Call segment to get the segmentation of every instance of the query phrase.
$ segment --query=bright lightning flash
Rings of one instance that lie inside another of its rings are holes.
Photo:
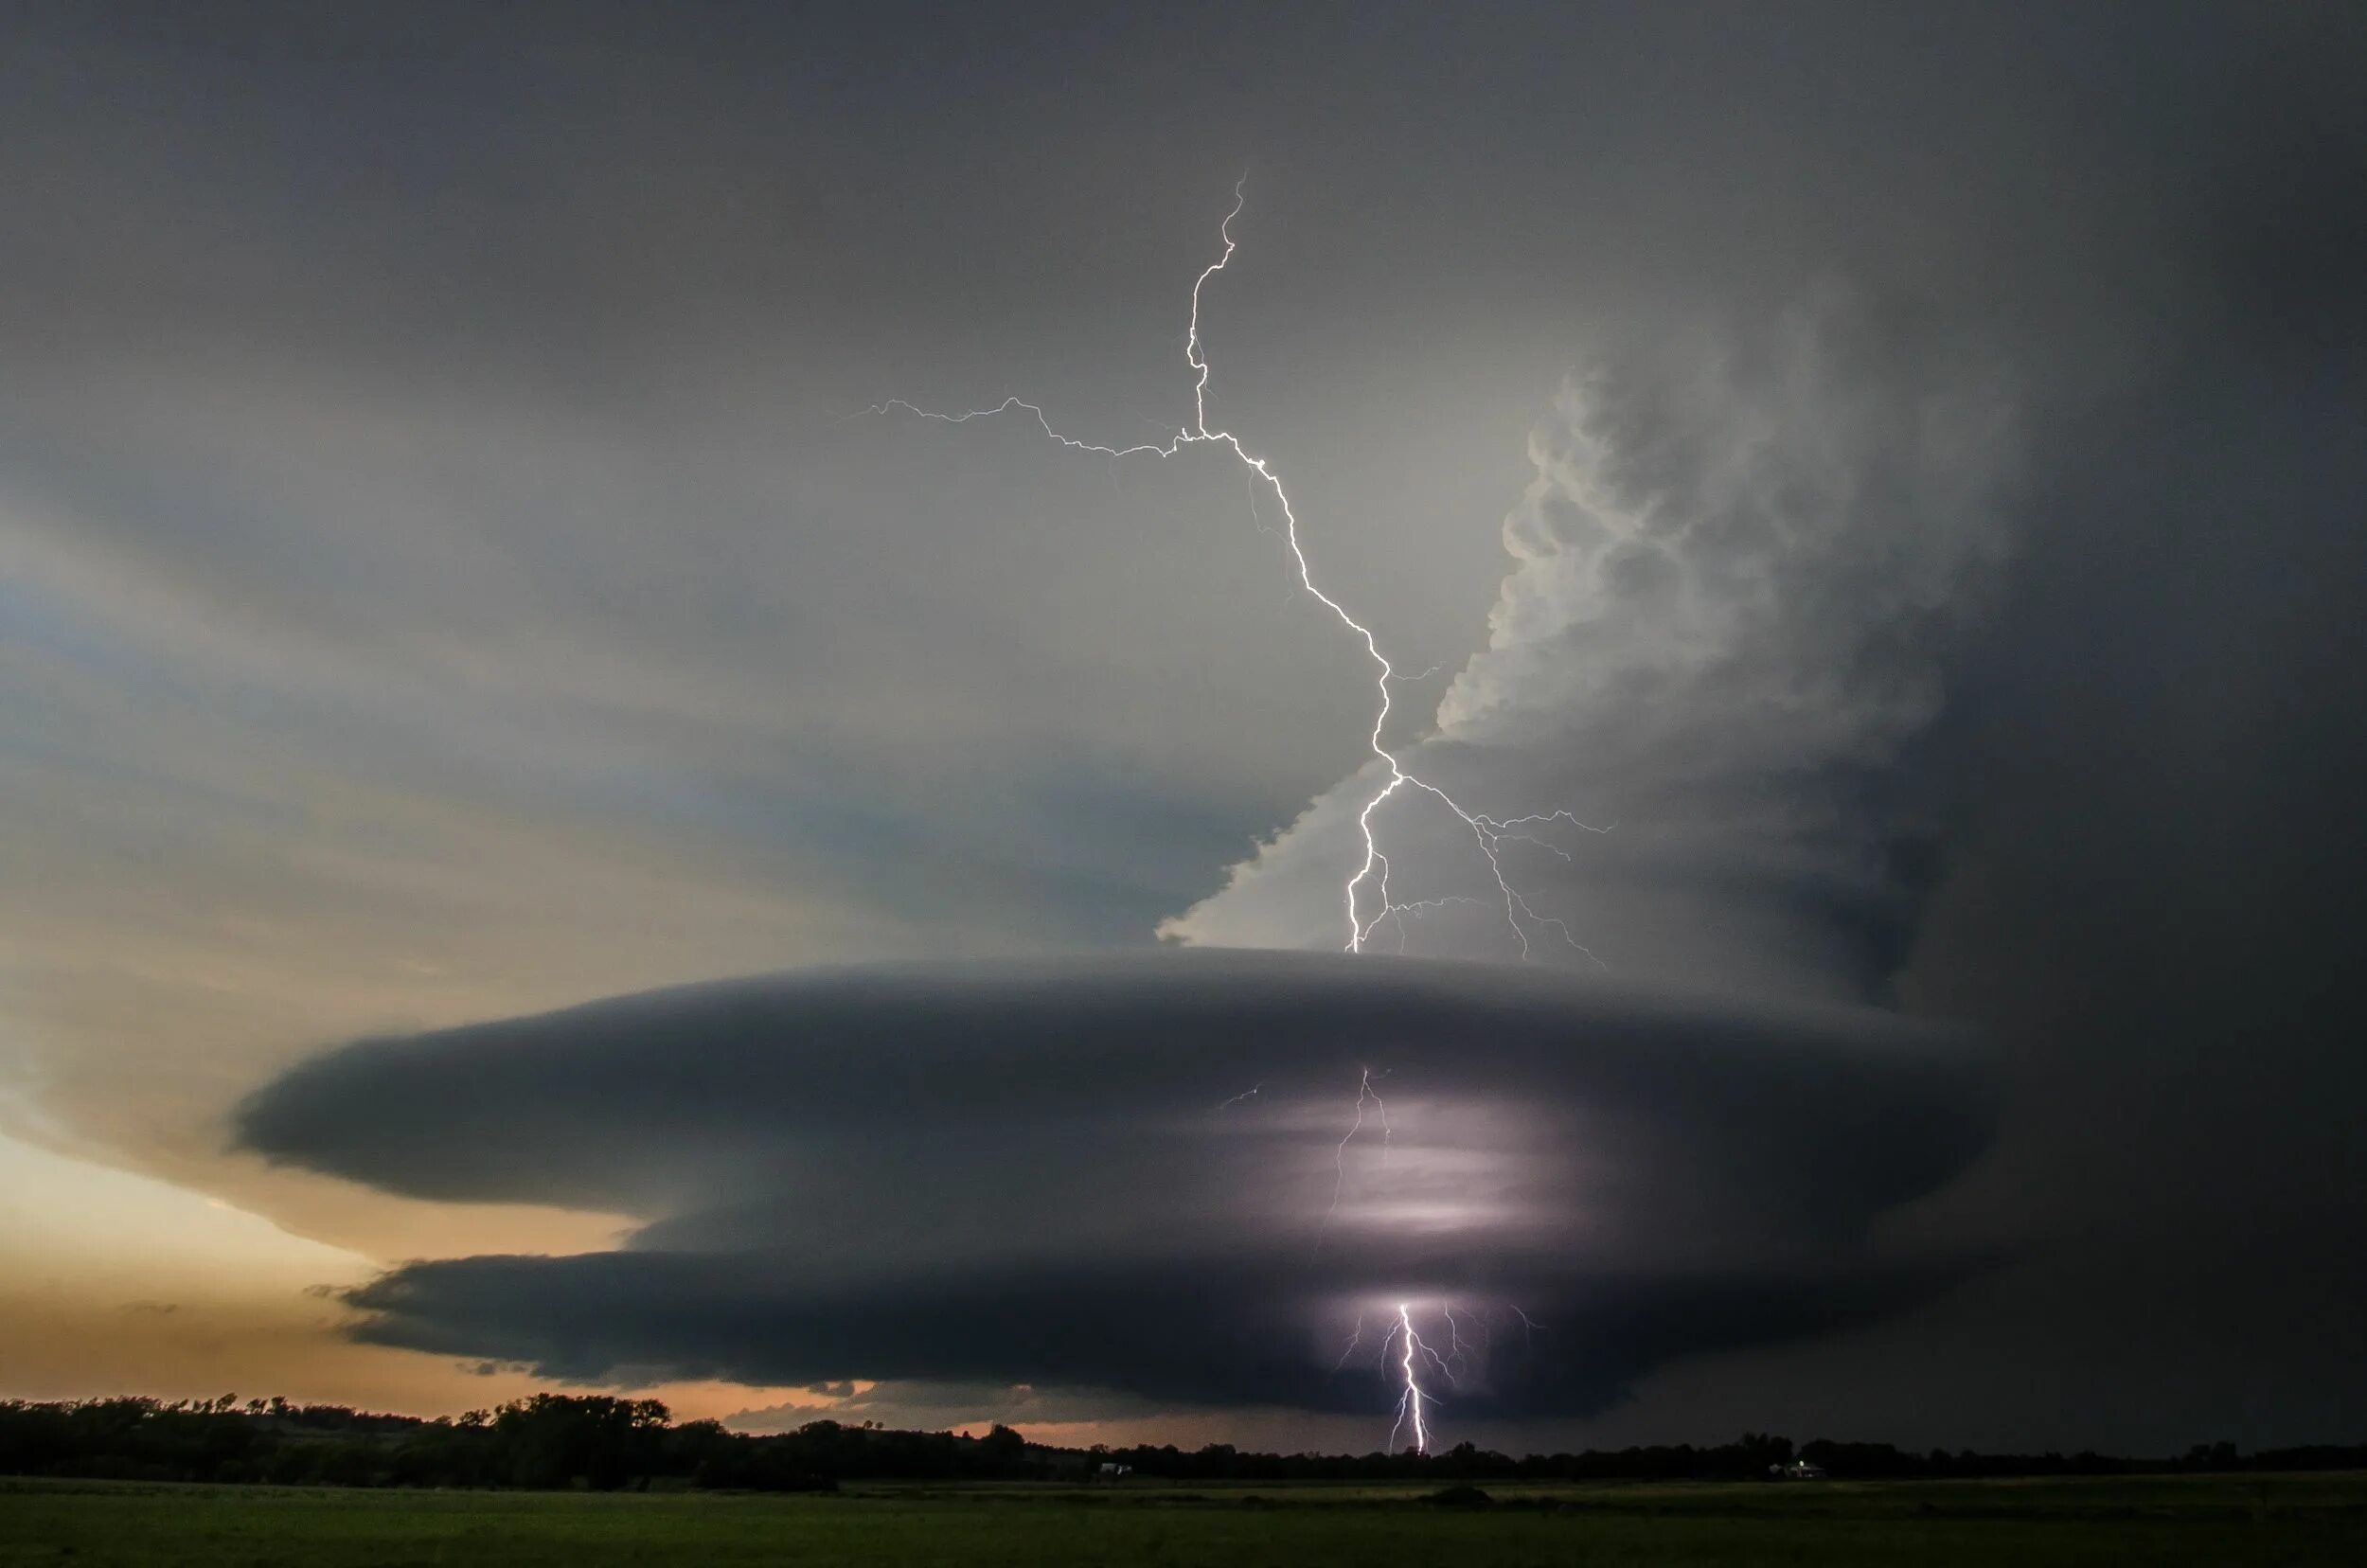
[[[1433,797],[1468,829],[1498,889],[1499,900],[1524,959],[1532,955],[1531,933],[1550,929],[1571,948],[1600,963],[1559,918],[1539,913],[1507,877],[1502,858],[1508,845],[1520,843],[1540,846],[1568,860],[1568,852],[1524,829],[1564,824],[1591,831],[1605,832],[1564,811],[1503,820],[1468,811],[1439,786],[1409,773],[1382,739],[1392,710],[1391,684],[1399,678],[1372,632],[1317,585],[1299,535],[1299,522],[1285,488],[1266,458],[1250,454],[1237,435],[1209,425],[1205,401],[1211,369],[1200,347],[1200,313],[1202,290],[1209,278],[1225,269],[1237,248],[1229,227],[1244,206],[1243,181],[1236,183],[1234,205],[1219,227],[1222,254],[1198,276],[1191,292],[1185,360],[1194,377],[1194,422],[1166,442],[1112,447],[1071,437],[1055,428],[1041,406],[1014,396],[992,407],[952,414],[933,412],[898,398],[873,407],[874,415],[899,409],[920,418],[954,424],[1021,409],[1032,417],[1048,438],[1067,448],[1116,459],[1136,455],[1172,456],[1187,446],[1217,445],[1229,450],[1254,479],[1270,489],[1285,521],[1284,537],[1303,590],[1360,639],[1377,672],[1378,705],[1368,740],[1371,752],[1387,769],[1387,778],[1357,815],[1364,849],[1361,863],[1343,887],[1347,951],[1360,952],[1383,923],[1395,921],[1402,950],[1404,914],[1422,912],[1453,900],[1392,901],[1389,858],[1380,849],[1373,817],[1381,805],[1404,790]]]
[[[1400,1389],[1390,1441],[1393,1449],[1409,1429],[1415,1452],[1427,1453],[1431,1435],[1430,1412],[1442,1399],[1423,1385],[1426,1366],[1446,1385],[1461,1392],[1484,1381],[1493,1337],[1487,1311],[1443,1299],[1435,1304],[1435,1322],[1443,1327],[1447,1346],[1445,1353],[1421,1336],[1411,1300],[1394,1303],[1389,1329],[1379,1344],[1374,1367],[1390,1373]],[[1360,1311],[1350,1337],[1333,1366],[1334,1372],[1347,1367],[1363,1345],[1365,1315]],[[1515,1304],[1499,1303],[1521,1326],[1529,1339],[1541,1327]]]
[[[1391,1442],[1394,1449],[1399,1434],[1410,1420],[1414,1450],[1418,1454],[1428,1452],[1428,1440],[1424,1414],[1424,1397],[1416,1372],[1415,1354],[1433,1355],[1419,1339],[1412,1322],[1409,1304],[1401,1303],[1397,1305],[1398,1326],[1396,1336],[1400,1342],[1400,1363],[1404,1390],[1399,1402],[1397,1423],[1392,1428]]]

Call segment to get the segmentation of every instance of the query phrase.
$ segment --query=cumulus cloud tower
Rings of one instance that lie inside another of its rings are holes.
[[[1940,711],[1950,643],[1981,603],[2008,545],[2003,499],[2017,467],[2013,407],[2002,370],[1979,349],[1836,288],[1789,313],[1772,330],[1662,347],[1567,385],[1530,442],[1537,475],[1503,527],[1515,565],[1491,614],[1489,643],[1460,673],[1438,706],[1434,734],[1407,749],[1407,767],[1504,817],[1566,810],[1614,831],[1594,836],[1549,824],[1505,848],[1509,875],[1621,977],[1869,999],[1899,959],[1929,880],[1931,816],[1945,801],[1902,778],[1896,762]],[[1167,935],[1209,944],[1314,947],[1337,942],[1341,886],[1362,848],[1353,819],[1380,781],[1369,768],[1326,793],[1209,899],[1166,925]],[[1428,800],[1411,793],[1380,807],[1400,900],[1458,900],[1401,918],[1408,951],[1502,956],[1505,935],[1466,830]],[[1548,937],[1539,956],[1588,962]]]

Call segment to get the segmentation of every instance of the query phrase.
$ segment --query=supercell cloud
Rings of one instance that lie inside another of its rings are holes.
[[[1751,1426],[2020,1450],[2354,1441],[2367,1397],[2367,1149],[2357,912],[2366,876],[2367,495],[2367,10],[2169,3],[2023,7],[1557,7],[1366,5],[1128,9],[1090,27],[988,9],[884,6],[612,16],[563,48],[535,8],[372,10],[19,7],[1,65],[0,384],[0,1114],[379,1259],[429,1253],[360,1294],[375,1339],[589,1378],[679,1369],[789,1385],[878,1379],[939,1411],[1022,1379],[1025,1419],[1251,1402],[1386,1417],[1391,1389],[1343,1349],[1361,1305],[1425,1291],[1487,1312],[1492,1354],[1440,1416],[1592,1410],[1649,1381],[1585,1442],[1697,1439]],[[1476,811],[1573,816],[1507,847],[1506,873],[1602,963],[1532,930],[1540,970],[1402,967],[1518,951],[1468,832],[1414,793],[1382,809],[1397,917],[1359,968],[1339,961],[1373,690],[1363,648],[1307,597],[1231,458],[1107,466],[1012,423],[848,419],[888,396],[963,409],[1022,392],[1096,442],[1162,438],[1191,414],[1183,299],[1240,169],[1253,171],[1235,266],[1208,297],[1209,410],[1288,479],[1315,572],[1403,670],[1387,743]],[[645,988],[827,963],[1142,953],[1032,968],[843,971],[635,997]],[[2002,1117],[1964,1041],[1866,1007],[1968,1020],[1995,1051]],[[576,1217],[383,1202],[376,1192],[566,1204]],[[567,1248],[623,1213],[631,1238],[581,1257],[454,1256]],[[1392,1119],[1338,1149],[1369,1067]],[[449,1360],[351,1355],[401,1372],[421,1409]],[[242,1137],[282,1168],[223,1154],[221,1115],[254,1088]],[[1881,1320],[1810,1349],[1700,1354]]]
[[[1189,951],[1130,959],[829,971],[660,991],[525,1019],[345,1046],[260,1090],[240,1113],[241,1140],[268,1156],[421,1198],[545,1203],[632,1216],[640,1225],[615,1251],[571,1256],[483,1256],[408,1264],[354,1294],[372,1341],[526,1363],[558,1377],[703,1376],[774,1385],[853,1378],[1105,1391],[1179,1407],[1255,1404],[1335,1412],[1385,1409],[1370,1334],[1343,1361],[1361,1312],[1454,1308],[1487,1345],[1442,1392],[1458,1417],[1588,1414],[1615,1401],[1640,1373],[1684,1354],[1824,1332],[1924,1299],[1978,1260],[1883,1250],[1867,1236],[1877,1217],[1947,1183],[1987,1141],[1990,1107],[1982,1060],[1962,1035],[1867,1009],[1802,1004],[1768,1007],[1464,963]]]
[[[1446,690],[1432,735],[1400,749],[1411,770],[1501,817],[1539,816],[1504,844],[1507,872],[1611,974],[1286,950],[1337,946],[1373,768],[1333,789],[1166,932],[1201,951],[1021,965],[834,970],[621,997],[561,1012],[348,1046],[294,1070],[246,1102],[241,1140],[266,1156],[421,1199],[545,1203],[634,1219],[616,1250],[572,1256],[488,1256],[410,1263],[351,1294],[365,1339],[595,1381],[683,1378],[794,1386],[873,1379],[910,1388],[1014,1385],[1117,1409],[1261,1406],[1332,1413],[1387,1408],[1383,1341],[1400,1302],[1460,1350],[1427,1388],[1459,1419],[1592,1416],[1678,1358],[1832,1332],[1919,1304],[1981,1266],[1978,1253],[1878,1245],[1876,1221],[1956,1177],[1987,1144],[1991,1091],[1967,1036],[1872,1008],[1907,949],[1931,879],[1934,795],[1905,784],[1896,763],[1938,714],[1950,648],[2005,554],[2017,419],[2002,368],[1974,345],[1833,288],[1763,333],[1662,351],[1569,385],[1531,444],[1536,477],[1503,529],[1513,561],[1482,650]],[[1468,959],[1517,942],[1464,822],[1410,790],[1375,819],[1400,913],[1372,941]]]

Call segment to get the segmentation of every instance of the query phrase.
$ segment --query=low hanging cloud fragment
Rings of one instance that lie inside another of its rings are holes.
[[[1868,1239],[1876,1218],[1949,1182],[1985,1147],[1993,1111],[1982,1055],[1962,1033],[1854,1007],[1749,1004],[1486,965],[1204,950],[1101,960],[832,970],[650,992],[553,1013],[346,1046],[293,1069],[241,1107],[239,1140],[267,1157],[425,1199],[549,1203],[632,1215],[642,1224],[616,1251],[568,1256],[481,1256],[409,1263],[351,1293],[367,1341],[526,1363],[558,1378],[688,1377],[782,1386],[860,1378],[1097,1392],[1175,1407],[1275,1406],[1332,1412],[1380,1409],[1379,1327],[1402,1300],[1468,1343],[1439,1392],[1461,1416],[1588,1415],[1616,1401],[1639,1374],[1682,1356],[1831,1331],[1921,1301],[1980,1260],[1902,1254]]]

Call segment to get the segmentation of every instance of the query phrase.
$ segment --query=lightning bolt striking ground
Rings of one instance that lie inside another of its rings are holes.
[[[1374,1353],[1373,1368],[1389,1376],[1399,1390],[1390,1441],[1393,1447],[1410,1429],[1415,1450],[1428,1452],[1432,1409],[1443,1400],[1422,1383],[1426,1365],[1449,1387],[1460,1391],[1486,1386],[1495,1337],[1487,1310],[1443,1298],[1425,1310],[1443,1327],[1448,1346],[1444,1353],[1421,1335],[1411,1299],[1392,1303],[1387,1314],[1389,1326]],[[1331,1368],[1336,1372],[1346,1368],[1364,1346],[1365,1311],[1358,1312],[1351,1334]],[[1515,1304],[1494,1303],[1522,1327],[1525,1345],[1540,1327]]]
[[[1397,1333],[1401,1343],[1401,1368],[1404,1390],[1400,1399],[1397,1423],[1392,1428],[1391,1442],[1394,1449],[1398,1434],[1411,1420],[1414,1452],[1426,1454],[1428,1442],[1424,1413],[1424,1396],[1417,1379],[1415,1353],[1432,1354],[1419,1339],[1413,1325],[1408,1304],[1399,1303],[1397,1310],[1399,1322]]]
[[[1373,632],[1318,586],[1300,537],[1298,518],[1282,482],[1266,458],[1250,453],[1237,435],[1209,426],[1206,401],[1211,370],[1200,345],[1201,294],[1209,279],[1224,270],[1237,248],[1229,229],[1245,205],[1245,178],[1234,187],[1234,205],[1219,226],[1222,253],[1197,276],[1192,289],[1184,357],[1193,376],[1193,422],[1166,441],[1114,447],[1072,437],[1055,428],[1042,407],[1013,395],[995,406],[951,414],[933,411],[897,398],[871,408],[873,415],[898,410],[927,419],[954,424],[1022,410],[1033,418],[1046,437],[1071,450],[1102,455],[1113,461],[1135,455],[1173,456],[1187,446],[1213,445],[1228,448],[1252,477],[1254,512],[1256,482],[1270,490],[1286,523],[1283,535],[1302,589],[1359,639],[1377,671],[1378,704],[1368,739],[1370,752],[1387,770],[1387,778],[1357,815],[1364,854],[1343,888],[1347,952],[1361,952],[1381,924],[1395,920],[1402,948],[1404,913],[1433,908],[1448,900],[1392,901],[1389,858],[1380,850],[1374,812],[1402,790],[1431,796],[1467,829],[1495,884],[1505,919],[1524,959],[1532,956],[1532,934],[1551,930],[1572,949],[1601,964],[1560,918],[1538,912],[1506,875],[1502,854],[1511,843],[1538,844],[1568,860],[1567,851],[1519,828],[1566,823],[1590,831],[1601,831],[1565,811],[1503,820],[1468,811],[1440,787],[1409,772],[1383,739],[1393,708],[1391,686],[1398,677]]]

